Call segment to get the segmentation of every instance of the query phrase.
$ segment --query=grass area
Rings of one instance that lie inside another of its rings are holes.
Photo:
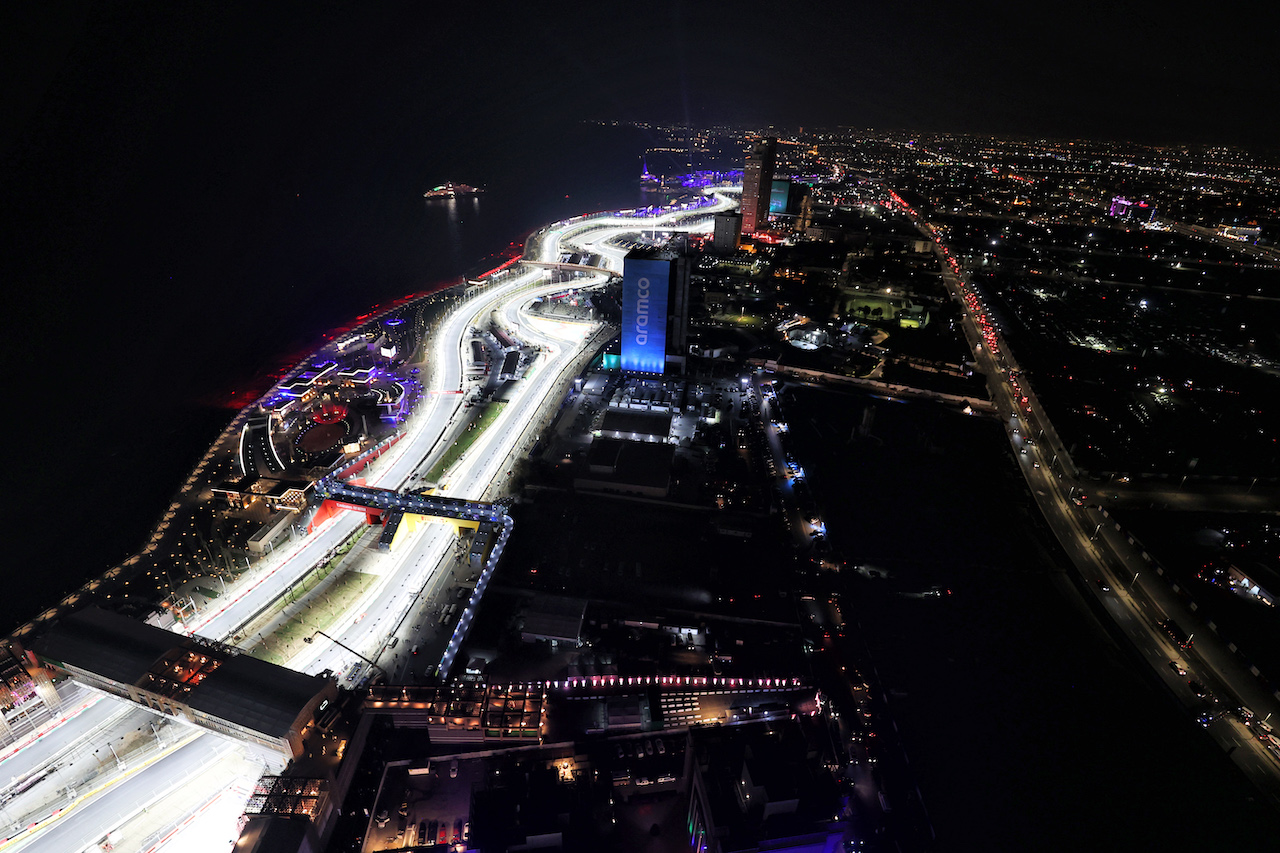
[[[316,601],[292,617],[275,632],[252,650],[253,656],[281,666],[302,650],[306,638],[311,637],[316,630],[326,630],[373,584],[378,580],[378,576],[360,572],[346,571]]]
[[[426,479],[432,482],[439,482],[444,474],[466,450],[470,448],[485,430],[497,418],[506,403],[491,402],[485,408],[472,422],[457,440],[453,442],[427,472]]]
[[[350,536],[336,548],[332,557],[323,564],[315,567],[300,580],[272,603],[273,604],[252,621],[242,632],[243,636],[248,636],[259,630],[294,602],[306,596],[313,590],[338,567],[342,560],[356,545],[368,531],[368,526],[363,526]]]

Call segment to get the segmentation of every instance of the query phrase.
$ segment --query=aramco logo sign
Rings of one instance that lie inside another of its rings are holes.
[[[659,374],[663,372],[665,360],[668,291],[671,273],[671,261],[665,260],[628,258],[624,263],[623,284],[623,327],[621,365],[624,370]]]
[[[639,346],[647,346],[648,338],[649,308],[650,298],[650,280],[646,277],[640,277],[636,283],[637,290],[636,302],[635,343]]]

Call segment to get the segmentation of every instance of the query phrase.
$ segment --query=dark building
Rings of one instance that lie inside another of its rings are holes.
[[[690,848],[698,853],[740,853],[763,850],[814,853],[840,853],[847,826],[840,818],[840,795],[836,781],[819,756],[822,731],[805,718],[774,723],[691,729],[687,758],[691,785],[687,822]]]
[[[714,250],[719,253],[730,253],[738,249],[742,230],[742,214],[735,212],[724,212],[715,214],[714,221],[713,244]]]
[[[741,201],[742,223],[742,234],[752,234],[767,223],[770,198],[772,192],[776,155],[776,138],[766,138],[757,144],[746,160],[743,181],[743,192]]]

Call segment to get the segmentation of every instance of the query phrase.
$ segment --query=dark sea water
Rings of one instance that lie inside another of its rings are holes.
[[[270,11],[238,16],[211,7],[96,11],[64,42],[67,58],[49,77],[5,159],[2,188],[13,216],[1,239],[11,319],[5,346],[16,418],[10,424],[5,494],[10,543],[2,568],[7,594],[0,603],[0,624],[14,625],[137,550],[188,471],[241,405],[267,388],[270,374],[317,347],[323,332],[393,298],[450,283],[546,222],[584,212],[639,205],[639,159],[648,141],[640,131],[589,124],[574,113],[468,91],[463,70],[475,57],[426,55],[404,12],[359,13],[338,4],[316,7],[311,18],[270,21]],[[485,187],[484,195],[455,201],[423,200],[422,192],[448,180]]]

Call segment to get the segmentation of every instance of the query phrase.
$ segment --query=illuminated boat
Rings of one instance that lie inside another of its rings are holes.
[[[476,195],[484,191],[480,188],[476,188],[466,184],[455,184],[450,182],[423,193],[425,198],[454,198],[458,196]]]

